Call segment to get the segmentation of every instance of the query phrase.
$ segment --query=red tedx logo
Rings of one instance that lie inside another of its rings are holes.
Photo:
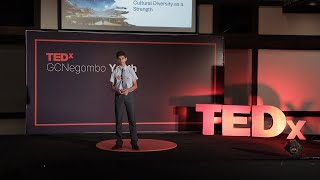
[[[297,137],[301,140],[306,140],[305,136],[301,133],[301,129],[302,129],[306,122],[307,121],[299,120],[295,125],[292,120],[287,120],[283,112],[279,109],[275,107],[266,105],[260,106],[250,106],[232,105],[210,104],[196,104],[196,112],[203,112],[203,129],[202,131],[203,135],[214,135],[214,121],[215,113],[222,113],[222,135],[227,136],[242,136],[263,137],[274,137],[280,134],[284,131],[287,123],[291,129],[291,131],[287,138],[288,139],[293,139]],[[238,117],[234,114],[244,114],[249,115],[251,111],[252,124],[250,128],[240,128],[233,126],[236,124],[247,124],[247,117]],[[264,129],[264,114],[268,114],[271,115],[273,121],[272,126],[268,129]]]
[[[73,53],[46,53],[48,61],[51,62],[51,61],[58,62],[65,62],[69,60],[74,58],[73,55]]]

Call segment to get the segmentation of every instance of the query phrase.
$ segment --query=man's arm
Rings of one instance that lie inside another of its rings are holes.
[[[138,88],[137,81],[133,81],[133,86],[132,87],[127,89],[129,91],[127,92],[132,92]]]
[[[122,92],[120,90],[116,89],[115,85],[116,84],[111,82],[111,87],[112,91],[118,94],[122,94]]]
[[[130,92],[132,92],[138,88],[137,81],[133,81],[133,86],[130,88],[128,88],[124,90],[122,90],[122,94],[125,94],[126,95]]]

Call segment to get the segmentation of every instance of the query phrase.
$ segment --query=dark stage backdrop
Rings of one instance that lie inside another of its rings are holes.
[[[27,63],[27,84],[28,90],[27,117],[27,133],[32,134],[62,133],[101,132],[115,132],[114,115],[114,95],[111,89],[110,74],[117,64],[115,53],[120,50],[126,51],[128,58],[127,64],[136,71],[138,78],[138,88],[135,92],[136,118],[139,132],[146,131],[155,132],[201,130],[202,124],[202,114],[195,112],[195,103],[223,103],[223,79],[224,51],[222,38],[206,35],[161,35],[93,33],[77,32],[60,32],[26,31]],[[124,130],[128,130],[126,113],[123,114]]]

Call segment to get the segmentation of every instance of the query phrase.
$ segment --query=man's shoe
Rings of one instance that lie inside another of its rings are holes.
[[[136,150],[140,150],[139,146],[136,144],[132,144],[132,149]]]
[[[122,145],[118,144],[116,144],[112,147],[112,151],[113,150],[121,149],[122,147]]]

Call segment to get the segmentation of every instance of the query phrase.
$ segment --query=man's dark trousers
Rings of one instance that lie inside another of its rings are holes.
[[[122,137],[122,119],[123,113],[122,109],[123,103],[125,106],[128,118],[130,134],[131,138],[131,144],[137,144],[138,139],[136,125],[134,109],[134,95],[131,91],[126,97],[126,95],[118,94],[115,95],[115,106],[116,126],[116,134],[117,142],[115,142],[119,145],[121,145],[123,144]]]

